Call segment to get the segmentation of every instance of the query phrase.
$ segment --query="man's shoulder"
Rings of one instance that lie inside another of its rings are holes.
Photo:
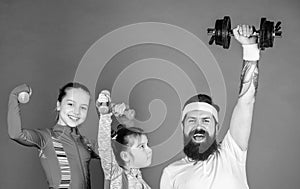
[[[173,162],[166,167],[165,166],[164,171],[169,172],[176,172],[176,171],[181,169],[186,166],[187,166],[188,162],[187,164],[186,158],[181,158],[181,159],[174,162]]]

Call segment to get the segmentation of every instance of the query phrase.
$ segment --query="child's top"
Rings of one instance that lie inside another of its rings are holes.
[[[96,143],[89,140],[80,134],[77,128],[73,128],[56,124],[53,128],[33,129],[22,128],[20,113],[20,109],[17,97],[17,93],[13,91],[10,95],[8,109],[8,130],[10,138],[22,145],[30,147],[38,148],[40,161],[46,176],[49,188],[62,188],[83,189],[91,189],[90,178],[89,163],[92,157],[99,159],[99,156],[96,154],[98,147],[96,147]]]

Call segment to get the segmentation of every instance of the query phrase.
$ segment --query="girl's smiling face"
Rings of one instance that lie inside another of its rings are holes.
[[[57,109],[59,112],[58,124],[65,126],[75,127],[83,123],[86,119],[89,106],[90,98],[90,97],[89,93],[84,90],[80,88],[69,88],[71,89],[66,89],[66,94],[62,100],[61,102],[57,101]]]

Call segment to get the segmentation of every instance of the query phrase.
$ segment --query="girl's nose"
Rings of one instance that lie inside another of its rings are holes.
[[[74,109],[74,113],[77,115],[79,115],[80,111],[80,108],[76,106]]]

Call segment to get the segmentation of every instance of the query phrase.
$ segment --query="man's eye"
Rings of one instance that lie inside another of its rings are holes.
[[[206,123],[210,123],[210,120],[209,119],[205,119],[204,122]]]
[[[190,119],[189,121],[188,119],[188,123],[194,123],[196,121],[194,119]]]
[[[82,110],[87,110],[89,108],[85,107],[81,107]]]
[[[67,103],[68,106],[73,106],[73,103]]]

